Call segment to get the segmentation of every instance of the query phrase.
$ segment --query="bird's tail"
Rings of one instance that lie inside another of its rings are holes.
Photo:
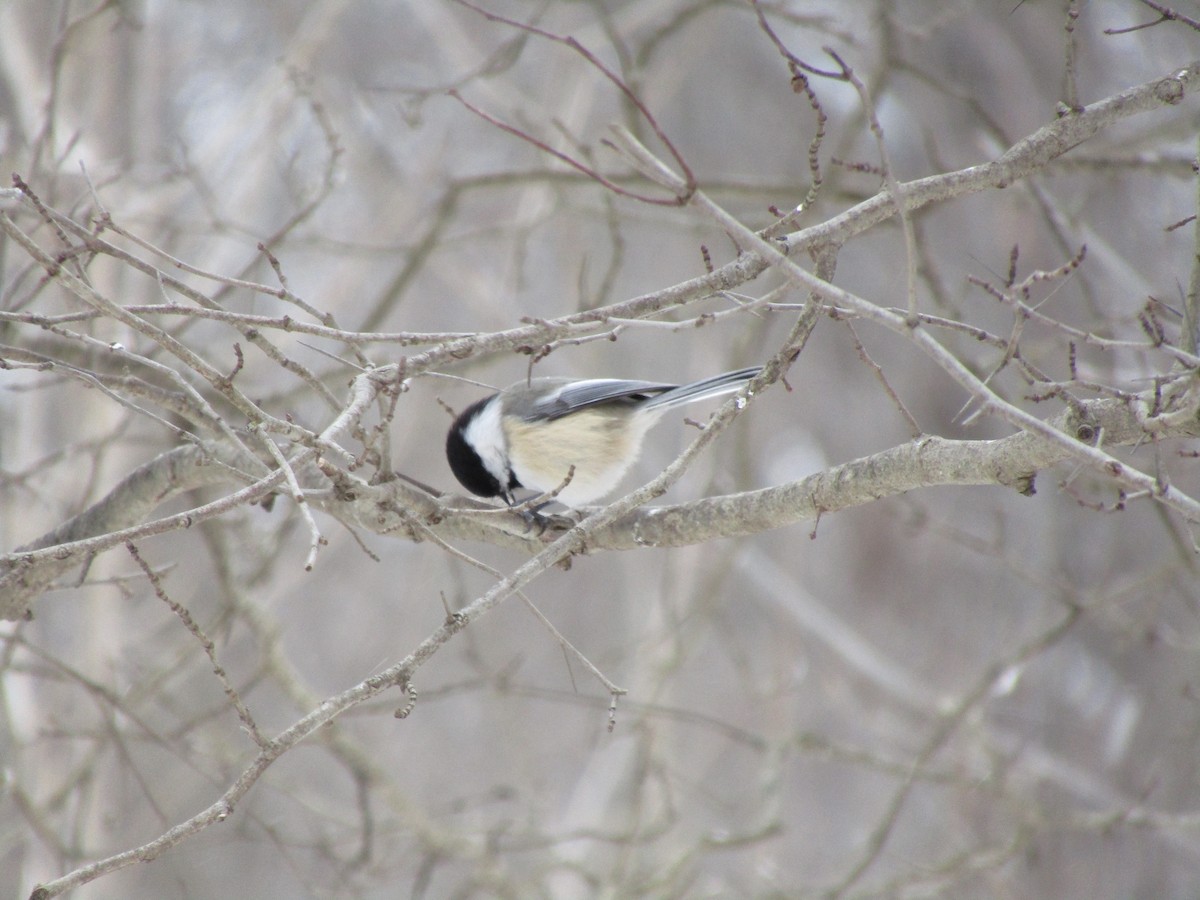
[[[730,372],[674,387],[658,395],[644,404],[643,409],[648,410],[665,411],[666,409],[737,391],[761,372],[761,367],[753,367]]]

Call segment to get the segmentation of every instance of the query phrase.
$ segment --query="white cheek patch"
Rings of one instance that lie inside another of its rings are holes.
[[[507,451],[501,420],[500,402],[494,402],[486,405],[480,414],[474,417],[464,430],[463,435],[468,444],[474,448],[488,472],[496,478],[502,489],[507,490],[510,478],[510,472],[506,463]]]

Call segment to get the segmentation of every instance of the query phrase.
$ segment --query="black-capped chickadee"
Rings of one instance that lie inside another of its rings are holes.
[[[638,457],[645,434],[669,409],[736,391],[761,372],[756,366],[681,385],[614,379],[573,380],[568,378],[543,377],[517,383],[464,409],[450,428],[446,442],[447,461],[460,483],[472,493],[486,497],[502,497],[512,505],[514,488],[527,488],[544,494],[562,485],[573,465],[574,474],[555,499],[571,507],[586,504],[610,493]]]

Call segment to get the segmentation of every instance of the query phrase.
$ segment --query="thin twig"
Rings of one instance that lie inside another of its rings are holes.
[[[501,23],[541,38],[564,45],[576,52],[613,84],[638,111],[679,168],[687,188],[682,197],[672,201],[665,201],[660,198],[637,198],[649,203],[682,205],[696,185],[695,177],[686,161],[638,95],[625,81],[608,67],[592,52],[573,37],[554,33],[483,9],[467,0],[456,0],[459,4],[471,9],[491,21]],[[571,163],[582,171],[587,171],[585,167]],[[511,131],[519,136],[528,137],[517,132]]]
[[[870,92],[852,68],[830,47],[823,48],[840,66],[844,79],[850,83],[858,93],[880,156],[880,165],[886,191],[894,204],[899,217],[905,250],[906,296],[909,322],[915,326],[917,319],[917,264],[918,256],[910,212],[905,199],[903,186],[896,176],[881,124],[878,119]]]
[[[195,621],[188,609],[171,598],[167,593],[158,575],[144,560],[135,544],[129,540],[125,545],[129,553],[147,577],[156,595],[162,601],[180,618],[186,628],[200,644],[211,664],[213,671],[246,730],[260,749],[268,747],[268,741],[261,732],[248,708],[230,681],[223,667],[217,659],[215,645]]]
[[[308,528],[311,538],[309,552],[305,562],[305,571],[312,571],[315,565],[316,557],[321,546],[327,545],[328,541],[321,533],[312,514],[308,501],[291,465],[273,440],[256,428],[260,435],[262,444],[275,461],[278,468],[283,472],[292,497]]]

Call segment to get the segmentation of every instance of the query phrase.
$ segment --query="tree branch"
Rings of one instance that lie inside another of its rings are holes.
[[[970,441],[927,436],[782,485],[672,505],[634,510],[590,531],[586,544],[587,552],[688,546],[722,538],[752,535],[918,489],[937,486],[996,485],[1032,495],[1037,473],[1075,456],[1070,446],[1049,442],[1032,432],[1021,432],[1001,439]],[[552,526],[544,535],[532,534],[520,517],[498,508],[452,509],[426,497],[420,514],[434,533],[444,540],[471,540],[518,548],[532,548],[566,530]],[[1146,440],[1147,434],[1135,408],[1122,400],[1104,399],[1081,402],[1077,410],[1064,412],[1044,424],[1075,441],[1096,442],[1101,436],[1106,447],[1131,446]],[[350,501],[340,501],[327,492],[312,501],[326,512],[365,529],[387,534],[406,530],[400,509],[412,509],[415,491],[405,485],[393,482],[374,486],[360,483]],[[1193,420],[1177,422],[1163,437],[1188,438],[1200,436],[1200,423]]]

